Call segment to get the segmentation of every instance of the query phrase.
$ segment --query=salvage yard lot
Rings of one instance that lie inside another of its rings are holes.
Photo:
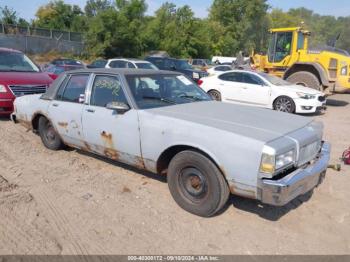
[[[263,206],[258,202],[233,196],[226,210],[214,218],[205,219],[190,214],[181,209],[173,200],[169,192],[165,179],[74,150],[54,152],[45,149],[38,136],[5,119],[0,119],[0,254],[221,254],[350,254],[350,167],[345,165],[340,173],[329,169],[325,182],[316,189],[311,199],[299,205],[295,202],[282,208]],[[330,96],[327,114],[315,117],[325,123],[325,139],[332,143],[332,163],[339,163],[339,159],[343,151],[350,146],[350,94]],[[235,152],[226,152],[234,157]]]

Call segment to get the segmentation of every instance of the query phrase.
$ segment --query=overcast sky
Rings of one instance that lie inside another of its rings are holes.
[[[317,13],[324,15],[346,16],[350,16],[350,1],[348,0],[294,0],[293,1],[287,0],[268,0],[269,6],[280,8],[287,11],[289,8],[304,7],[313,10]],[[29,20],[33,18],[38,7],[49,2],[49,0],[0,0],[0,6],[2,7],[6,5],[12,8],[18,12],[19,16]],[[169,0],[167,1],[172,2],[179,6],[187,4],[191,6],[197,17],[205,17],[212,2],[212,0]],[[163,4],[167,0],[146,0],[148,7],[148,13],[151,14]],[[85,6],[86,0],[65,0],[66,3],[79,5],[83,8]]]

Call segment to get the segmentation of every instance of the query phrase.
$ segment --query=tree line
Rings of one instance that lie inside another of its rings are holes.
[[[83,34],[87,49],[87,53],[95,57],[140,57],[153,50],[163,50],[176,57],[209,58],[214,55],[233,56],[240,50],[248,53],[252,50],[263,52],[267,50],[269,35],[267,29],[277,27],[291,27],[303,25],[307,29],[313,32],[311,43],[314,47],[329,44],[339,36],[337,47],[346,50],[350,50],[350,16],[344,17],[324,16],[304,8],[291,9],[286,12],[280,9],[271,9],[266,0],[214,0],[209,10],[208,18],[196,18],[193,11],[188,5],[178,6],[170,2],[165,3],[152,15],[147,15],[147,4],[145,0],[88,0],[83,10],[78,5],[70,5],[61,0],[54,0],[38,8],[34,19],[31,22],[17,16],[17,12],[7,7],[1,7],[1,19],[3,23],[79,32]]]

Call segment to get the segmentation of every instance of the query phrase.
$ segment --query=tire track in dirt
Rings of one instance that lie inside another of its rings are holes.
[[[16,185],[11,184],[0,175],[0,253],[5,254],[60,254],[60,245],[55,240],[51,238],[43,231],[41,229],[43,225],[38,226],[36,214],[38,214],[36,204],[32,196],[28,193],[19,189]],[[3,247],[7,247],[3,251]]]

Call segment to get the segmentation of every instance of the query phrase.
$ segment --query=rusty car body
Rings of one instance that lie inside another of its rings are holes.
[[[168,183],[175,183],[179,188],[169,184],[170,190],[177,203],[188,211],[201,216],[211,216],[218,212],[227,201],[229,193],[259,200],[265,203],[278,206],[284,205],[299,196],[307,193],[322,182],[328,165],[330,153],[330,145],[322,140],[323,132],[323,125],[308,118],[269,110],[212,101],[210,97],[189,79],[179,73],[166,71],[120,69],[116,70],[102,69],[88,69],[63,73],[45,94],[21,97],[15,100],[15,111],[12,116],[13,121],[21,123],[27,127],[39,132],[46,146],[45,139],[53,138],[69,146],[93,153],[168,177]],[[64,99],[66,92],[74,93],[75,100]],[[70,86],[73,80],[76,81],[74,88]],[[212,197],[216,199],[207,206]]]

